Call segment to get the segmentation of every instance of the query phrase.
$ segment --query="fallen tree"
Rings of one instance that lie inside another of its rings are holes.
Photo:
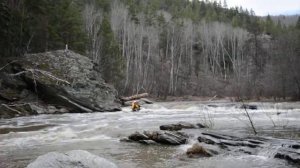
[[[147,97],[150,95],[147,93],[143,93],[141,94],[134,95],[127,97],[121,97],[120,99],[122,103],[123,106],[131,106],[131,105],[133,101],[137,101],[140,105],[147,104],[153,104],[153,101],[150,100],[145,97]]]
[[[143,93],[141,94],[134,95],[127,97],[121,97],[120,99],[124,102],[128,101],[135,100],[147,97],[150,95],[147,93]]]

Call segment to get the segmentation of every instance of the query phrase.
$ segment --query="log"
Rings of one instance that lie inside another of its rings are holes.
[[[127,106],[131,106],[133,101],[137,101],[139,105],[149,104],[153,104],[153,101],[143,98],[140,99],[128,101],[124,101],[123,100],[122,105],[126,107]]]
[[[147,97],[150,95],[147,93],[141,93],[143,94],[132,95],[134,96],[124,97],[120,98],[123,102],[128,101],[134,100]]]

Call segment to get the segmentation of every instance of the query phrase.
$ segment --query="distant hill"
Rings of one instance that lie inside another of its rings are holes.
[[[284,12],[283,15],[300,15],[300,9],[296,10],[292,10]]]
[[[279,19],[279,21],[280,21],[282,25],[290,26],[291,25],[295,25],[297,22],[298,18],[300,15],[300,14],[296,14],[298,15],[285,15],[271,16],[272,19],[274,23],[277,23]],[[263,16],[265,17],[261,17],[265,20],[267,16]]]

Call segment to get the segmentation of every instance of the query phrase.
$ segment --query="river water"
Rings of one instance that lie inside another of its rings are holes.
[[[151,130],[158,130],[160,125],[176,123],[181,121],[193,123],[201,123],[211,126],[208,130],[238,136],[252,134],[244,109],[240,109],[241,104],[221,101],[219,102],[179,102],[157,103],[150,105],[145,105],[140,112],[131,112],[129,108],[123,108],[122,112],[108,113],[74,114],[50,115],[43,115],[10,119],[4,120],[0,120],[0,168],[18,168],[24,167],[39,156],[49,152],[56,151],[63,152],[71,150],[85,150],[105,158],[115,163],[121,168],[170,168],[174,167],[189,168],[199,167],[208,168],[246,168],[255,167],[274,168],[297,167],[297,165],[290,164],[286,161],[273,158],[275,149],[272,146],[259,152],[257,155],[236,154],[224,154],[209,158],[200,158],[194,159],[188,158],[185,154],[186,149],[190,147],[193,143],[192,141],[185,145],[179,146],[161,146],[159,145],[149,146],[133,143],[120,142],[119,139],[125,137],[136,131]],[[288,103],[269,103],[251,102],[258,106],[258,110],[248,110],[254,122],[256,128],[260,136],[294,140],[299,142],[300,138],[300,102]]]

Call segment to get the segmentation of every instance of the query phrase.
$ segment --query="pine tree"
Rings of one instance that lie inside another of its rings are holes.
[[[71,0],[65,0],[57,2],[50,2],[47,12],[49,13],[48,18],[49,18],[48,31],[49,35],[48,40],[50,50],[51,49],[63,49],[66,43],[68,44],[72,50],[83,53],[85,50],[85,46],[86,36],[83,30],[81,15],[80,11],[77,5]]]
[[[99,65],[100,65],[100,71],[103,76],[104,80],[109,83],[114,84],[116,87],[120,81],[123,77],[123,73],[124,63],[123,59],[121,55],[119,47],[114,37],[114,35],[107,15],[106,15],[103,20],[101,26],[100,32],[100,36],[102,40],[101,45],[101,57]]]
[[[228,8],[227,1],[225,0],[223,2],[223,8],[227,8],[226,9]]]
[[[271,15],[268,15],[265,22],[264,28],[264,32],[267,34],[272,34],[273,36],[274,32],[274,24],[270,16]]]
[[[4,47],[9,41],[9,34],[11,34],[11,32],[9,28],[9,21],[10,15],[11,15],[7,6],[3,0],[1,3],[0,1],[0,47],[0,60],[3,57],[5,57],[10,54],[9,53],[8,47]]]

